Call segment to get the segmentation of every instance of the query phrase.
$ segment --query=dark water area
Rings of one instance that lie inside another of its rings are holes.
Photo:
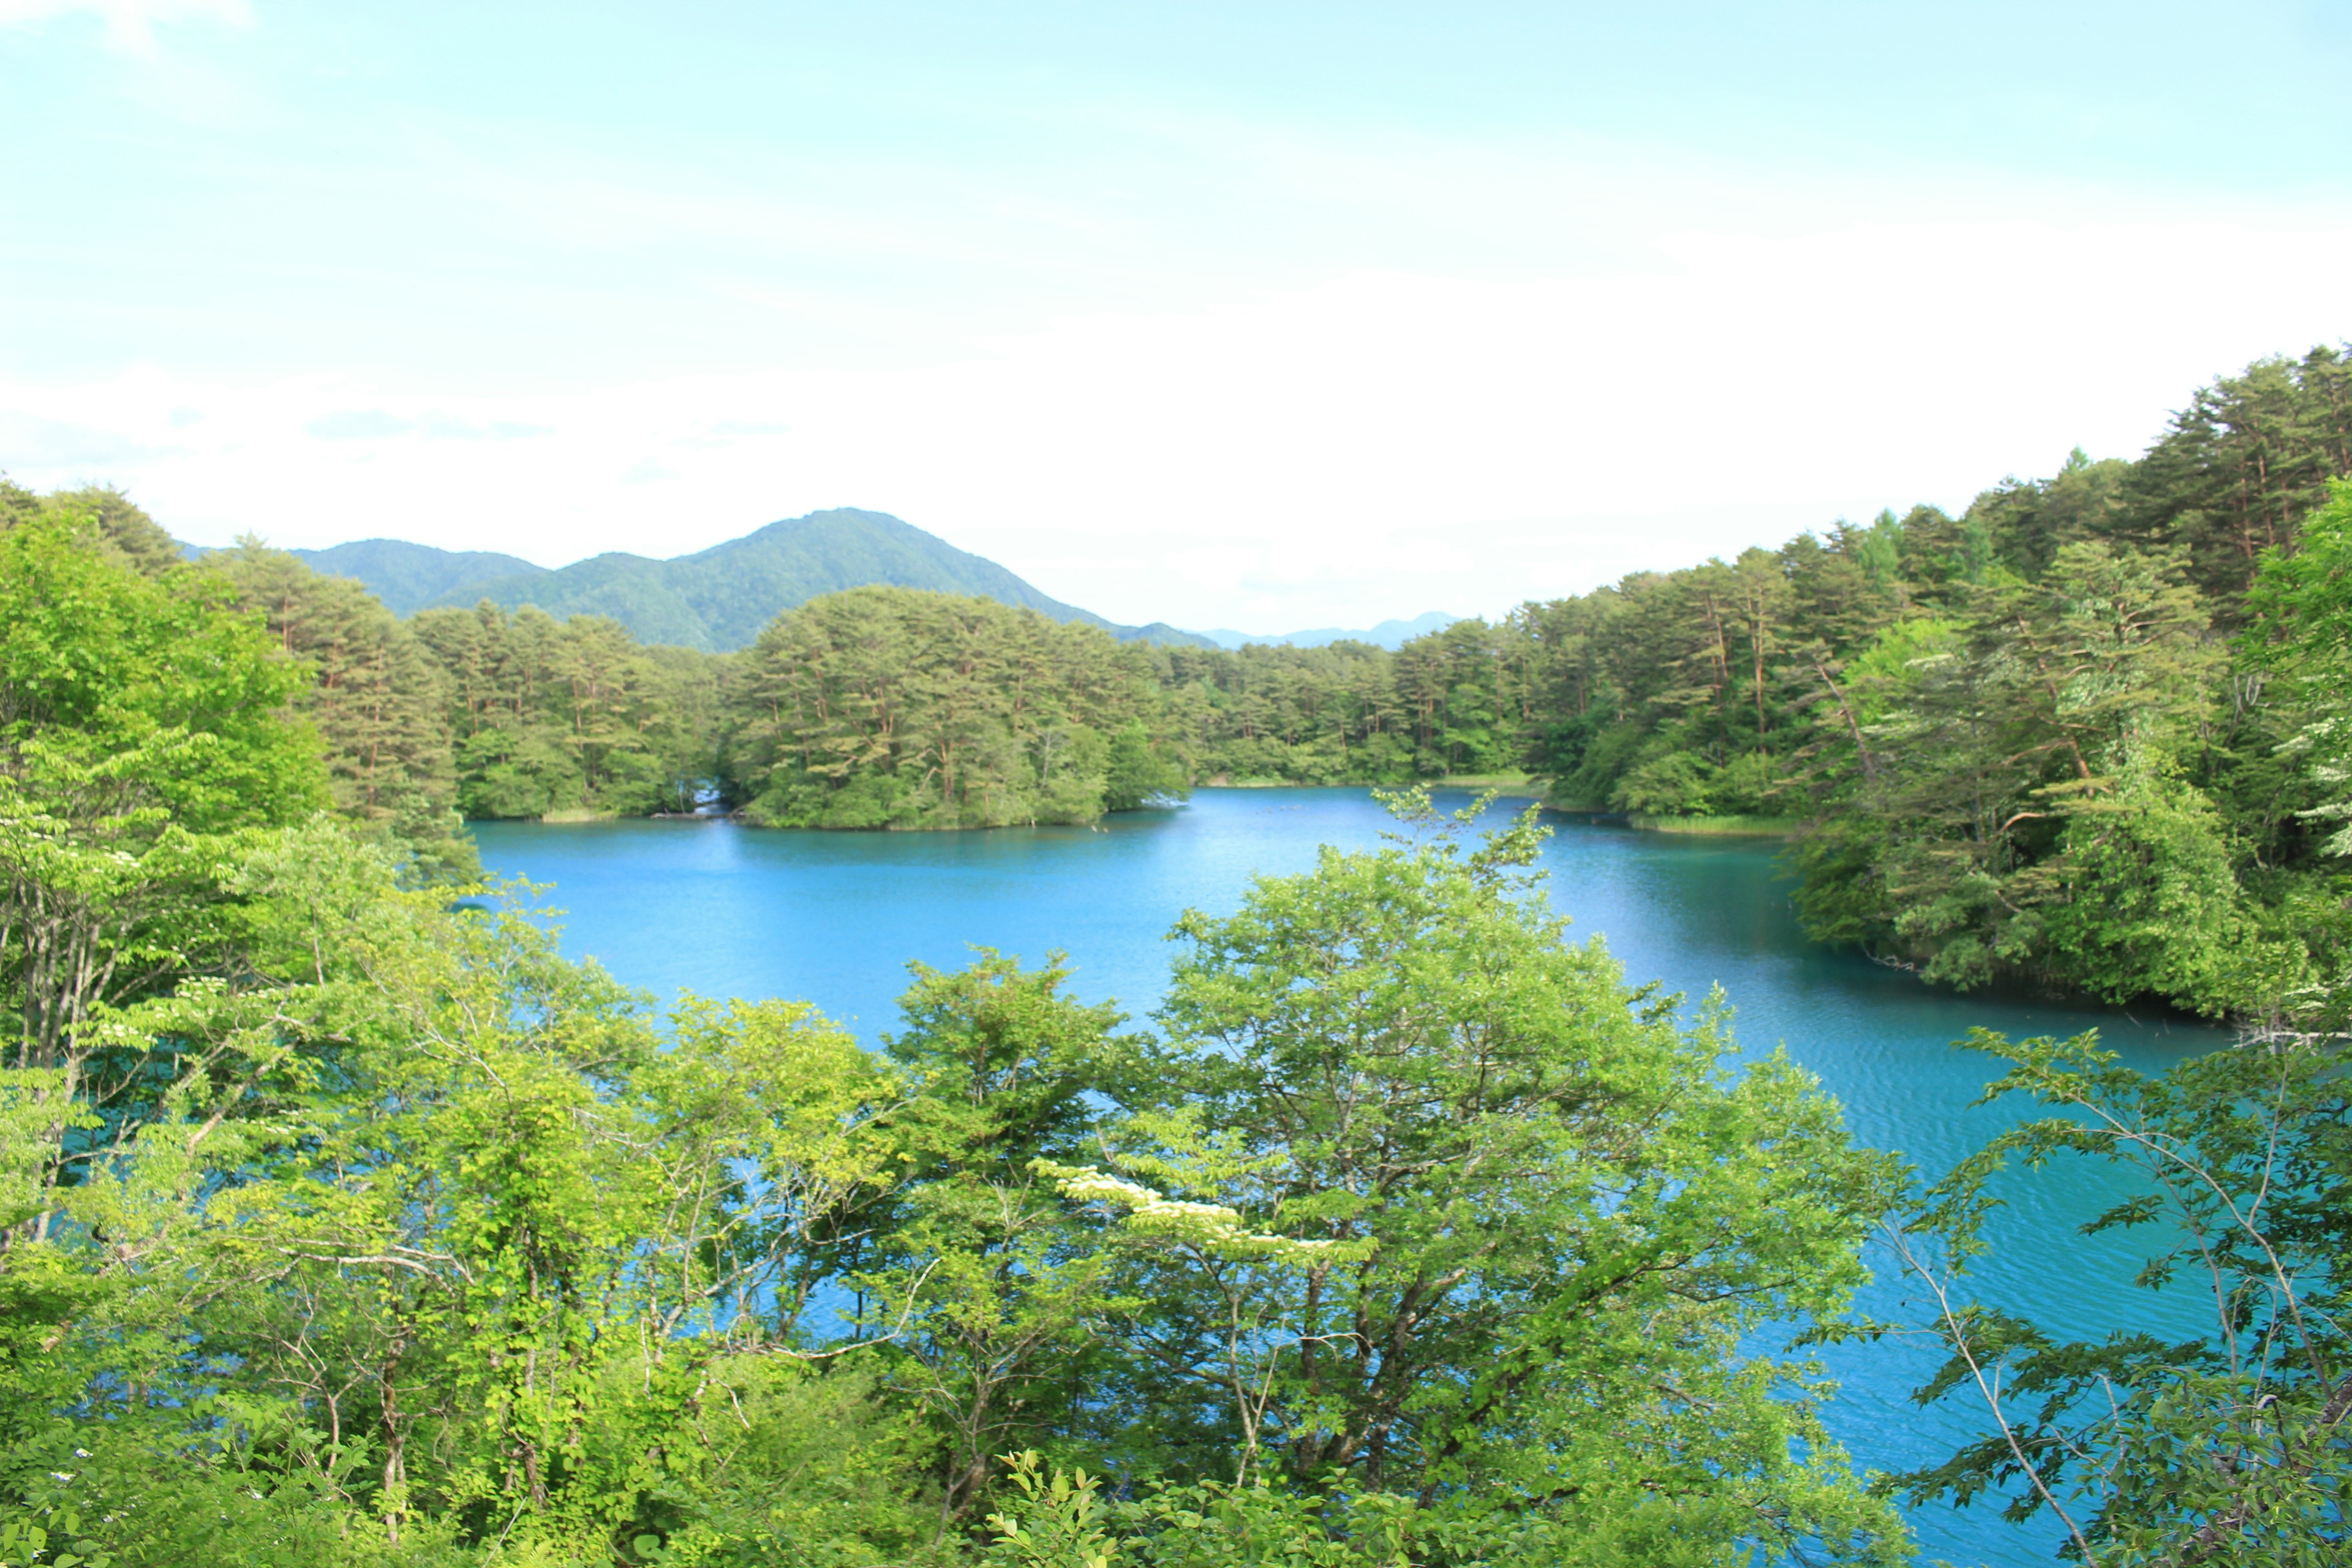
[[[549,884],[564,949],[657,994],[806,998],[868,1040],[893,1028],[909,959],[953,968],[981,944],[1037,961],[1054,948],[1070,954],[1077,993],[1146,1016],[1162,993],[1172,952],[1165,932],[1185,908],[1230,912],[1254,876],[1307,869],[1319,844],[1370,847],[1391,824],[1365,791],[1334,789],[1202,790],[1181,808],[1120,815],[1098,828],[1041,828],[921,835],[761,831],[717,821],[476,825],[483,861],[496,872]],[[2163,1016],[1926,988],[1909,974],[1803,940],[1770,841],[1656,835],[1558,816],[1543,858],[1551,900],[1584,937],[1600,932],[1633,982],[1660,981],[1696,1002],[1718,984],[1730,1000],[1744,1052],[1783,1047],[1843,1102],[1855,1135],[1937,1174],[2023,1111],[2017,1106],[1970,1107],[1993,1065],[1950,1044],[1977,1025],[2019,1037],[2097,1030],[2128,1064],[2150,1071],[2229,1042],[2225,1032]],[[1993,1230],[1997,1251],[1976,1273],[1978,1296],[2071,1334],[2127,1325],[2194,1332],[2197,1306],[2128,1288],[2142,1247],[2126,1237],[2081,1237],[2075,1227],[2127,1190],[2107,1168],[2072,1164],[2008,1181]],[[1922,1410],[1907,1397],[1937,1360],[1925,1344],[1836,1347],[1823,1358],[1841,1386],[1828,1420],[1860,1468],[1895,1471],[1941,1458],[1983,1425],[1965,1405]],[[2060,1535],[2047,1521],[2018,1530],[1983,1501],[1967,1511],[1932,1504],[1913,1512],[1923,1561],[2009,1565],[2052,1562]],[[1862,1308],[1878,1318],[1920,1321],[1927,1310],[1884,1262]]]

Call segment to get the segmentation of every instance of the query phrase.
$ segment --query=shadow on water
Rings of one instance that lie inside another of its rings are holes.
[[[870,1040],[891,1027],[908,960],[958,966],[978,944],[1038,960],[1054,948],[1070,953],[1079,994],[1147,1014],[1166,984],[1169,925],[1189,906],[1221,914],[1237,906],[1252,876],[1307,869],[1320,844],[1370,847],[1391,824],[1360,789],[1202,790],[1183,808],[1121,815],[1100,828],[1027,828],[958,834],[843,834],[761,831],[715,821],[475,825],[486,865],[552,885],[567,953],[598,958],[620,979],[657,994],[805,997]],[[1583,937],[1600,933],[1634,982],[1659,980],[1694,1003],[1719,984],[1733,1005],[1742,1050],[1786,1049],[1843,1102],[1855,1134],[1937,1175],[2021,1113],[2021,1106],[1971,1107],[1993,1064],[1950,1045],[1978,1025],[2018,1037],[2095,1030],[2130,1065],[2150,1072],[2230,1041],[2226,1032],[2189,1021],[2011,994],[1954,995],[1853,953],[1807,943],[1798,927],[1772,841],[1667,836],[1560,816],[1543,854],[1552,901]],[[2077,1163],[2008,1183],[1980,1296],[2073,1334],[2125,1325],[2194,1332],[2194,1306],[2127,1289],[2140,1250],[2126,1237],[2082,1238],[2075,1227],[2127,1190],[2112,1172]],[[1940,1458],[1979,1427],[1967,1409],[1920,1411],[1907,1397],[1937,1359],[1924,1345],[1840,1346],[1824,1359],[1843,1388],[1830,1422],[1861,1466],[1895,1470]],[[1936,1505],[1915,1512],[1924,1558],[2011,1565],[2051,1561],[2056,1531],[2005,1526],[1984,1504],[1961,1513]],[[1882,1319],[1921,1317],[1889,1268],[1862,1305]]]

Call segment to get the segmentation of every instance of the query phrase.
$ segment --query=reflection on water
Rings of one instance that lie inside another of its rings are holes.
[[[711,821],[476,826],[486,865],[553,886],[567,953],[598,958],[620,979],[659,994],[804,997],[869,1039],[891,1028],[908,960],[954,967],[978,944],[1037,960],[1055,948],[1071,955],[1078,994],[1148,1014],[1166,982],[1169,925],[1188,906],[1220,914],[1236,906],[1251,876],[1307,869],[1319,844],[1369,847],[1391,824],[1364,791],[1202,790],[1183,808],[1122,815],[1101,827],[908,835],[759,831]],[[1937,1173],[2018,1114],[2011,1107],[1970,1107],[1991,1067],[1949,1044],[1978,1024],[2016,1036],[2098,1030],[2129,1064],[2151,1071],[2228,1040],[2222,1032],[2179,1019],[1996,995],[1958,996],[1925,988],[1909,975],[1801,939],[1769,842],[1635,833],[1561,816],[1543,858],[1553,902],[1584,934],[1601,933],[1633,981],[1659,980],[1696,999],[1718,984],[1732,1002],[1743,1049],[1783,1046],[1843,1102],[1855,1134]],[[2074,1228],[2123,1192],[2110,1172],[2080,1165],[2009,1182],[1994,1230],[1998,1252],[1979,1272],[1980,1295],[2071,1333],[2127,1323],[2194,1331],[2195,1308],[2123,1287],[2138,1256],[2126,1237],[2081,1237]],[[1940,1457],[1976,1428],[1967,1412],[1922,1412],[1907,1398],[1935,1358],[1924,1345],[1836,1349],[1826,1360],[1843,1387],[1830,1421],[1861,1466],[1893,1470]],[[2009,1564],[2050,1561],[2055,1531],[2012,1530],[1983,1505],[1964,1513],[1932,1506],[1914,1515],[1925,1558]],[[1920,1317],[1887,1268],[1864,1306],[1878,1317]]]

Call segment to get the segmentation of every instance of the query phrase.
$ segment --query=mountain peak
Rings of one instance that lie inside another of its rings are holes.
[[[844,506],[777,521],[741,537],[688,554],[662,561],[615,551],[551,571],[505,554],[447,552],[399,541],[374,540],[295,553],[318,569],[359,579],[399,615],[430,607],[467,607],[485,598],[512,609],[530,604],[558,616],[595,613],[617,620],[641,640],[726,651],[748,646],[773,616],[825,594],[872,583],[983,596],[1066,621],[1097,625],[1121,637],[1210,646],[1209,639],[1160,626],[1124,627],[1053,598],[995,562],[968,552],[891,514]]]

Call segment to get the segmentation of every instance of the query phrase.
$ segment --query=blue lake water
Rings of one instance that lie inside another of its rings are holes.
[[[1366,791],[1334,789],[1202,790],[1181,808],[1125,814],[1097,828],[1043,828],[920,835],[761,831],[718,821],[475,825],[485,865],[547,885],[565,950],[658,994],[805,998],[869,1039],[892,1028],[909,959],[952,968],[983,944],[1034,961],[1055,948],[1069,953],[1079,994],[1147,1015],[1163,990],[1171,950],[1164,934],[1185,908],[1230,912],[1254,876],[1308,869],[1319,844],[1370,847],[1391,824]],[[1552,901],[1586,935],[1600,933],[1634,982],[1658,980],[1695,1000],[1719,984],[1732,1002],[1744,1050],[1783,1045],[1843,1103],[1855,1135],[1938,1173],[2019,1112],[1970,1106],[1991,1065],[1949,1044],[1977,1024],[2018,1036],[2099,1030],[2128,1063],[2150,1071],[2229,1041],[2224,1032],[2158,1016],[1930,990],[1907,974],[1802,939],[1769,842],[1642,833],[1559,816],[1543,857]],[[2124,1285],[2138,1254],[2126,1237],[2082,1238],[2074,1227],[2125,1190],[2105,1169],[2074,1166],[2009,1183],[1997,1225],[1998,1254],[1976,1277],[1979,1296],[2075,1334],[2125,1323],[2195,1331],[2194,1304],[2153,1299]],[[1895,1470],[1942,1457],[1979,1426],[1972,1411],[1921,1410],[1907,1398],[1936,1358],[1926,1346],[1841,1347],[1826,1358],[1842,1388],[1829,1419],[1861,1467]],[[2052,1561],[2054,1527],[2011,1528],[1982,1503],[1964,1512],[1934,1504],[1913,1513],[1924,1561],[2009,1565]],[[1888,1268],[1864,1305],[1880,1318],[1923,1316]]]

